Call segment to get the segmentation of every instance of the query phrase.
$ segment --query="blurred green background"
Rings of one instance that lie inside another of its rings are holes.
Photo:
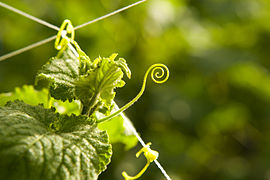
[[[117,90],[117,102],[121,106],[133,98],[139,91],[144,73],[151,64],[159,62],[169,66],[171,74],[169,81],[161,85],[157,85],[149,81],[144,95],[135,105],[126,112],[145,141],[153,143],[152,148],[160,152],[159,160],[173,180],[214,179],[250,180],[257,179],[270,179],[270,24],[270,0],[150,0],[145,3],[114,16],[76,31],[75,38],[85,52],[93,59],[99,56],[108,56],[115,52],[126,59],[132,71],[132,79],[127,81],[126,87]],[[75,26],[134,2],[130,0],[56,0],[3,0],[8,4],[58,26],[67,18],[71,20]],[[0,92],[12,91],[15,87],[33,83],[36,72],[50,57],[55,56],[57,52],[54,48],[53,41],[32,50],[16,56],[0,63]],[[0,55],[7,53],[56,34],[57,32],[0,7]],[[124,150],[124,146],[120,144],[113,144],[114,151],[111,163],[99,179],[104,180],[122,180],[121,173],[124,169],[131,175],[136,174],[144,165],[146,160],[142,157],[136,160],[135,153],[141,148],[140,144],[128,152]],[[164,180],[164,176],[153,163],[141,179],[146,180]]]

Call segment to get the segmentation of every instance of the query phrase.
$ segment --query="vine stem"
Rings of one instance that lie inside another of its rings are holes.
[[[151,72],[151,79],[156,83],[162,83],[166,82],[169,77],[169,70],[166,65],[162,64],[152,64],[147,70],[144,76],[143,83],[141,89],[134,99],[132,99],[132,100],[117,111],[110,115],[104,118],[97,120],[97,123],[101,123],[109,120],[118,115],[134,104],[142,95],[144,91],[146,86],[147,78],[150,72]],[[166,72],[166,77],[162,80],[158,80],[161,78],[165,75],[164,68]],[[155,70],[159,70],[158,72]]]

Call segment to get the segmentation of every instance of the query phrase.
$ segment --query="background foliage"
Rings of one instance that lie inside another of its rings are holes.
[[[149,0],[148,2],[117,15],[79,30],[76,33],[76,40],[84,51],[93,59],[99,56],[108,56],[115,52],[126,59],[132,71],[132,77],[124,88],[118,90],[116,98],[120,107],[134,97],[139,90],[144,72],[149,65],[158,62],[168,64],[172,76],[166,84],[158,86],[149,81],[146,91],[142,99],[126,112],[146,142],[151,141],[153,144],[152,148],[160,152],[159,160],[174,180],[211,179],[270,179],[270,137],[270,64],[269,60],[270,52],[270,0],[203,0],[199,1],[183,0]],[[127,0],[76,1],[30,0],[16,1],[4,0],[4,2],[54,24],[59,26],[64,19],[69,18],[75,26],[131,3],[135,1]],[[7,60],[0,63],[0,92],[12,91],[15,87],[34,83],[34,78],[38,70],[49,58],[57,54],[52,42]],[[57,33],[53,30],[49,29],[4,9],[0,7],[0,50],[2,55]],[[100,179],[121,179],[121,171],[125,170],[130,174],[134,174],[141,169],[145,162],[144,158],[136,159],[135,154],[140,146],[126,152],[122,144],[113,144],[114,151],[113,158],[108,170],[100,176]],[[165,179],[154,164],[141,179]]]

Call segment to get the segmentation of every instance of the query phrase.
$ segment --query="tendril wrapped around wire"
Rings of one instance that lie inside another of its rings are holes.
[[[100,123],[109,120],[114,117],[118,115],[134,104],[142,95],[144,91],[146,86],[147,78],[150,72],[151,72],[151,78],[154,82],[159,84],[163,83],[167,81],[169,77],[169,70],[166,65],[162,64],[152,64],[147,70],[144,76],[143,83],[140,91],[134,99],[132,99],[132,100],[117,111],[110,115],[104,118],[97,120],[97,123]]]

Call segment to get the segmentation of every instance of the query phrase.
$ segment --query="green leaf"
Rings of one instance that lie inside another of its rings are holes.
[[[123,77],[123,73],[119,67],[114,62],[109,60],[108,58],[104,58],[99,64],[99,67],[91,71],[87,77],[83,77],[78,80],[76,87],[76,94],[79,99],[88,99],[92,97],[96,94],[98,94],[100,98],[102,98],[107,103],[111,103],[115,95],[114,88],[123,86],[123,81],[121,81],[122,77]]]
[[[125,119],[119,115],[120,116],[118,116],[114,118],[109,121],[103,122],[105,123],[100,123],[98,124],[98,128],[102,130],[106,130],[109,136],[110,143],[121,143],[125,145],[125,149],[127,150],[135,146],[137,146],[136,145],[138,141],[135,135],[131,132],[129,127],[129,123],[124,121],[131,121],[125,116],[126,119]]]
[[[122,143],[125,145],[126,149],[130,149],[136,145],[137,141],[136,137],[130,132],[128,128],[124,122],[124,120],[120,115],[108,121],[98,125],[99,129],[106,130],[109,136],[110,143]],[[24,85],[23,87],[19,87],[15,88],[14,92],[4,93],[0,94],[0,106],[4,106],[8,101],[21,100],[30,105],[47,104],[48,93],[48,89],[43,89],[39,91],[34,89],[34,87],[29,85]],[[73,101],[71,102],[66,101],[64,102],[51,98],[51,104],[56,108],[56,112],[63,114],[67,114],[69,115],[74,114],[79,115],[80,113],[79,104]],[[101,117],[105,117],[104,115]]]
[[[116,61],[114,61],[115,59],[118,55],[117,53],[113,53],[108,59],[111,61],[113,61],[117,64],[115,65],[118,65],[130,80],[131,76],[131,72],[127,65],[126,60],[122,58],[120,58]]]
[[[36,78],[36,83],[43,79],[44,79],[50,82],[49,87],[51,96],[59,100],[67,100],[71,101],[75,99],[80,100],[82,104],[82,114],[91,115],[97,111],[103,112],[105,114],[110,112],[111,108],[111,103],[115,96],[114,88],[121,87],[126,83],[122,80],[124,72],[130,79],[131,73],[126,62],[122,57],[115,61],[117,54],[113,54],[108,58],[96,58],[93,62],[87,57],[83,51],[79,51],[82,56],[80,60],[74,56],[71,50],[68,48],[62,52],[45,64],[39,72]]]
[[[22,100],[26,103],[31,105],[46,104],[47,104],[48,98],[48,91],[45,89],[43,89],[39,91],[35,90],[33,86],[25,85],[22,87],[17,87],[13,92],[5,93],[0,94],[0,106],[4,106],[8,101],[13,101],[17,99]]]
[[[93,69],[88,71],[88,74],[84,76],[80,76],[80,77],[76,84],[76,88],[75,92],[77,97],[82,101],[83,105],[87,107],[87,112],[82,113],[92,114],[88,112],[95,108],[99,105],[105,104],[105,106],[111,106],[111,103],[115,96],[114,88],[125,86],[125,82],[121,79],[123,78],[123,73],[122,68],[124,67],[128,69],[127,65],[125,65],[123,59],[114,62],[115,55],[108,58],[102,58],[104,59],[99,58],[94,61],[93,64],[96,67]],[[124,71],[131,72],[126,70]]]
[[[74,101],[70,102],[66,101],[65,102],[51,98],[50,97],[50,102],[48,102],[48,90],[46,89],[39,90],[35,90],[33,86],[27,85],[22,86],[24,87],[19,87],[15,88],[14,92],[4,93],[0,94],[0,106],[4,106],[8,101],[12,101],[17,100],[15,99],[21,100],[28,104],[33,105],[43,104],[45,106],[43,107],[48,107],[48,103],[49,103],[56,108],[56,111],[62,114],[66,114],[70,115],[74,113],[74,114],[78,115],[80,114],[79,103]]]
[[[134,130],[136,131],[132,123],[128,117],[123,113],[121,113],[121,114],[115,117],[108,121],[103,122],[98,124],[98,128],[102,130],[106,130],[109,136],[110,143],[121,143],[125,145],[125,149],[127,150],[137,145],[138,140],[133,131]],[[120,109],[119,108],[118,105],[114,102],[113,101],[114,106],[112,112],[113,113]],[[105,115],[100,113],[97,113],[95,114],[97,119],[100,119],[105,117]]]
[[[36,77],[36,83],[43,79],[49,81],[50,83],[50,90],[51,96],[57,99],[65,101],[67,100],[71,101],[76,98],[74,93],[75,87],[75,82],[79,75],[79,61],[69,48],[68,48],[56,57],[51,58],[48,63],[43,66]]]
[[[126,60],[122,58],[119,58],[118,62],[117,60],[116,63],[125,73],[126,75],[130,80],[131,76],[131,72],[127,65]]]
[[[53,109],[44,109],[41,105],[37,106],[31,106],[19,101],[7,103],[6,107],[0,107],[0,179],[25,179],[29,180],[34,179],[96,179],[101,172],[106,169],[106,165],[110,162],[111,152],[111,147],[108,141],[107,133],[98,129],[95,122],[91,121],[85,116],[71,116],[56,114]],[[59,126],[56,130],[53,124],[58,124]]]

